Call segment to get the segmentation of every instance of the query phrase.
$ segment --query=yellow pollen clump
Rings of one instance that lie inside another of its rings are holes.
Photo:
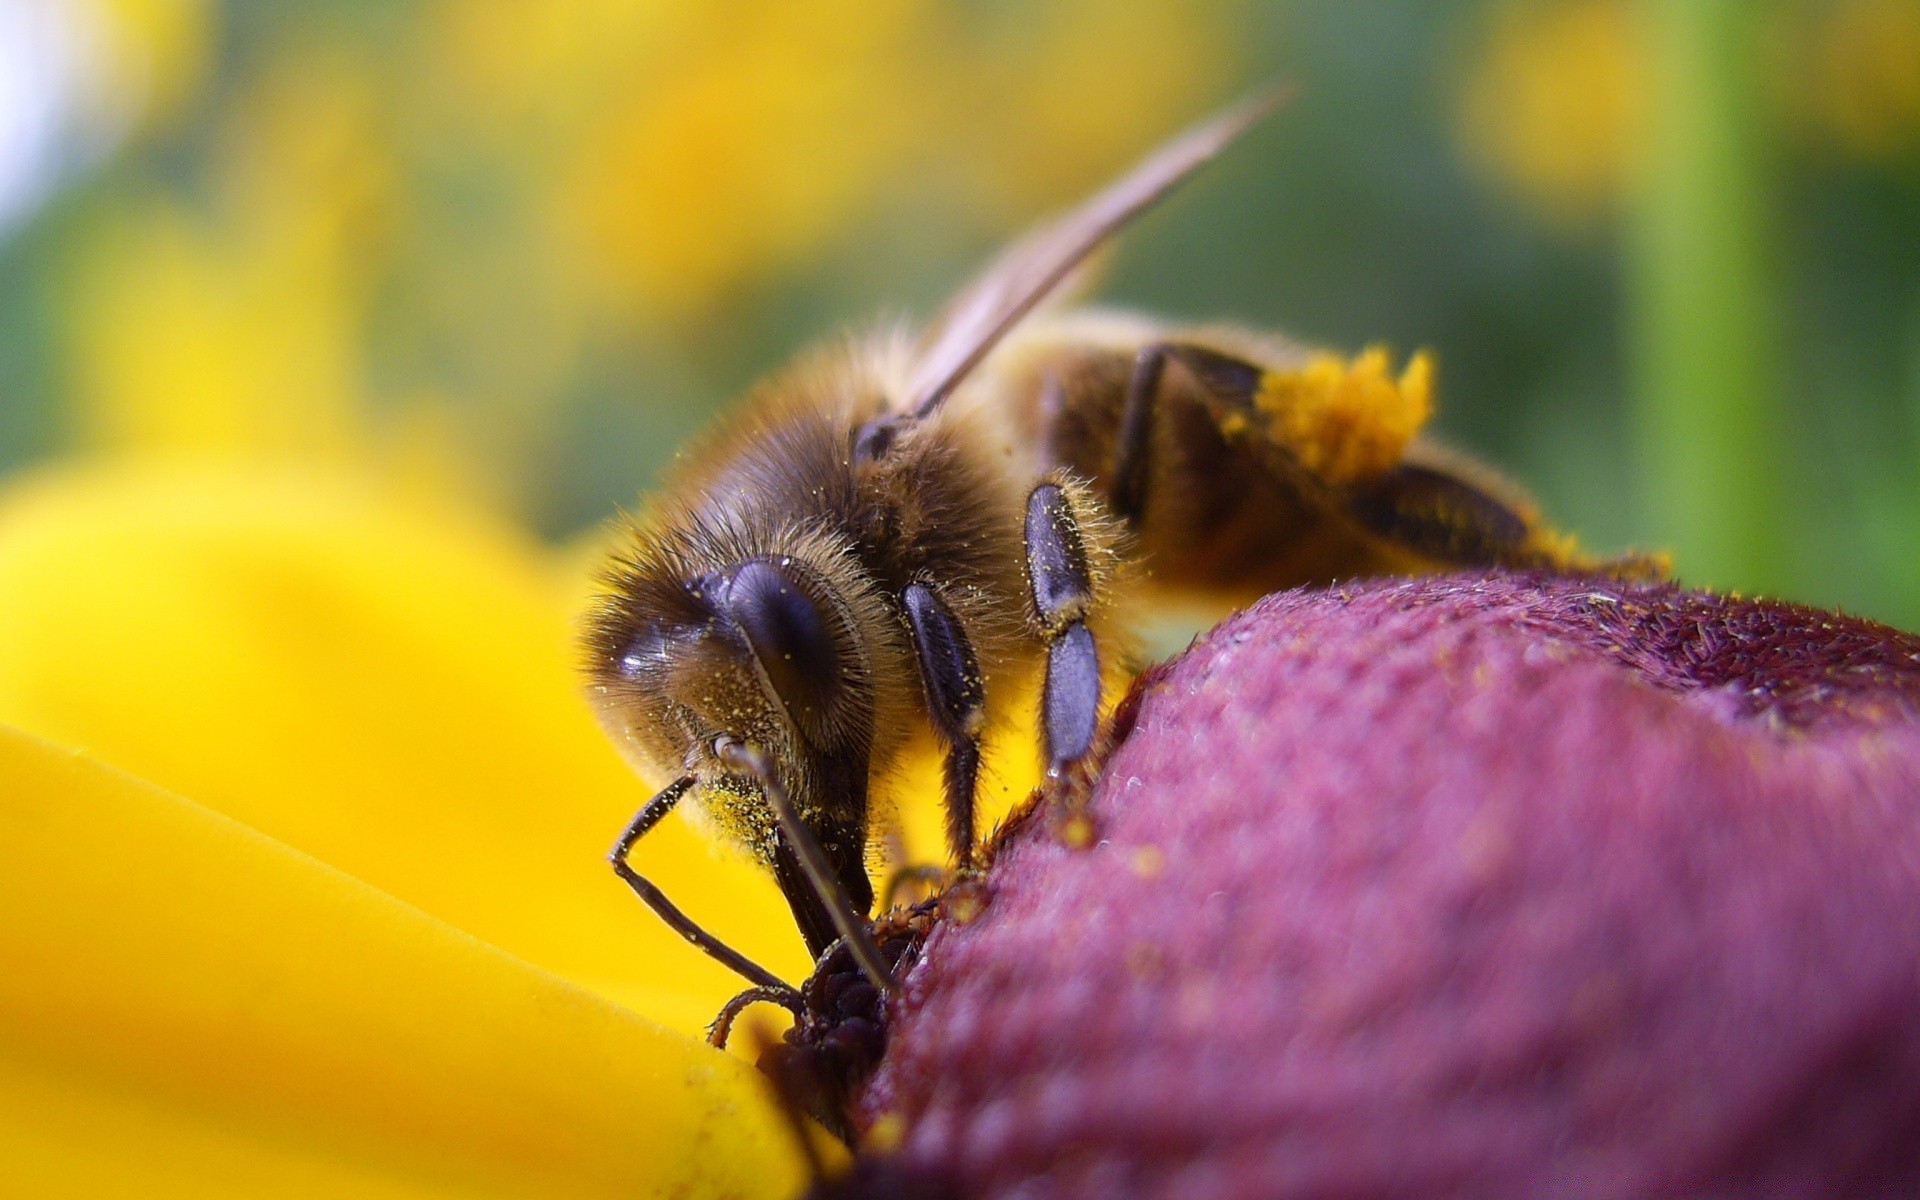
[[[1577,539],[1573,535],[1555,530],[1536,528],[1531,536],[1542,556],[1554,562],[1577,567],[1590,561],[1583,553]]]
[[[1273,436],[1293,452],[1305,467],[1329,483],[1343,484],[1374,477],[1399,461],[1411,439],[1432,413],[1433,360],[1429,351],[1416,352],[1396,379],[1391,373],[1391,360],[1384,346],[1371,346],[1350,361],[1335,355],[1320,355],[1299,370],[1268,372],[1255,398],[1255,406],[1270,418]]]

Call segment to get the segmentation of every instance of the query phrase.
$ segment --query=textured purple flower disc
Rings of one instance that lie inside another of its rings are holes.
[[[893,1009],[888,1053],[859,1101],[858,1120],[898,1132],[890,1162],[968,1195],[1015,1197],[1799,1197],[1920,1195],[1920,638],[1832,613],[1610,581],[1492,577],[1393,582],[1268,597],[1144,679],[1090,803],[1098,842],[1074,850],[1034,820],[1001,848],[977,919],[935,928]]]

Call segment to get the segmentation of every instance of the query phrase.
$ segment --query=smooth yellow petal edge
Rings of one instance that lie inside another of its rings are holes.
[[[13,1181],[37,1180],[74,1195],[124,1184],[126,1194],[772,1196],[795,1194],[802,1183],[793,1144],[750,1067],[640,1019],[231,820],[37,738],[0,728],[0,1034],[0,1163]]]

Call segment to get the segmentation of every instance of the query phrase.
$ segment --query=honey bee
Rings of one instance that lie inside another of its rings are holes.
[[[760,999],[801,1010],[799,991],[700,927],[630,865],[632,845],[683,799],[772,872],[816,961],[841,942],[879,992],[892,989],[891,969],[866,927],[875,894],[867,871],[875,789],[915,729],[930,729],[943,752],[947,850],[955,871],[972,866],[983,729],[1037,677],[1044,765],[1057,777],[1090,753],[1102,709],[1103,647],[1113,643],[1116,602],[1152,589],[1240,596],[1358,576],[1475,567],[1651,571],[1643,560],[1585,561],[1493,472],[1415,436],[1428,414],[1428,360],[1417,355],[1396,378],[1377,352],[1346,363],[1270,335],[1227,326],[1185,328],[1107,311],[1040,311],[1093,252],[1276,106],[1272,94],[1229,109],[1169,142],[1104,191],[1016,242],[961,291],[920,337],[887,330],[817,350],[760,387],[665,481],[610,564],[584,636],[593,705],[607,732],[643,775],[673,780],[629,824],[609,857],[617,874],[679,934],[753,984],[715,1023],[719,1038],[738,1006]]]

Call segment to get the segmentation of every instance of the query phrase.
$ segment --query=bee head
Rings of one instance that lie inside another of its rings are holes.
[[[643,772],[665,778],[689,773],[701,781],[711,809],[727,810],[712,813],[739,840],[764,854],[771,831],[747,781],[735,778],[712,753],[716,738],[729,738],[762,746],[781,766],[785,783],[803,816],[830,818],[849,805],[850,790],[864,820],[865,766],[874,732],[869,657],[847,600],[827,573],[795,554],[755,555],[709,568],[625,573],[615,579],[588,631],[593,700],[602,724]]]
[[[759,746],[851,901],[863,914],[873,898],[865,868],[869,775],[876,726],[873,648],[863,636],[857,579],[836,579],[831,556],[803,552],[735,555],[668,554],[652,543],[617,571],[588,628],[592,701],[602,724],[642,774],[659,780],[691,776],[698,784],[695,806],[718,832],[771,866],[810,947],[817,955],[837,936],[831,916],[803,876],[793,850],[783,842],[760,782],[722,761],[718,748],[728,740]]]

